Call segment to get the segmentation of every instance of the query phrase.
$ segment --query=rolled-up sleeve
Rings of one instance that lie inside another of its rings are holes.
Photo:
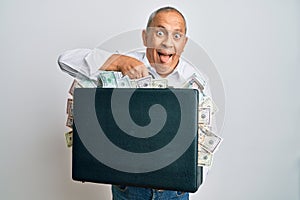
[[[111,54],[111,53],[108,52],[100,49],[72,49],[74,50],[70,50],[63,52],[58,58],[58,64],[61,70],[65,72],[74,77],[78,77],[82,76],[89,77],[94,73],[101,67]]]

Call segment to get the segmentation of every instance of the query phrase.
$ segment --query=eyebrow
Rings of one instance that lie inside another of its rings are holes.
[[[184,31],[183,30],[179,28],[180,29],[175,29],[174,31],[180,32],[184,34]],[[167,31],[166,27],[162,26],[163,25],[159,25],[155,27],[166,29]],[[151,28],[150,26],[149,28]]]

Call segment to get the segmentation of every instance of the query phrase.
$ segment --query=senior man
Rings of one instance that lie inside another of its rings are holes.
[[[132,79],[137,79],[151,74],[154,78],[167,78],[169,86],[175,87],[181,87],[196,71],[192,65],[180,58],[188,39],[186,35],[187,30],[186,21],[183,15],[176,9],[172,7],[163,7],[153,12],[149,17],[146,29],[142,33],[143,44],[146,48],[146,52],[132,52],[125,55],[117,54],[108,54],[100,50],[79,49],[66,52],[60,56],[58,61],[61,68],[72,76],[77,76],[77,74],[68,70],[72,68],[77,72],[83,71],[87,72],[91,75],[98,70],[118,71]],[[165,190],[161,190],[128,186],[113,185],[112,190],[113,200],[144,200],[157,199],[166,200],[170,199],[189,200],[189,194],[185,192]],[[209,88],[205,86],[205,92],[209,94]]]

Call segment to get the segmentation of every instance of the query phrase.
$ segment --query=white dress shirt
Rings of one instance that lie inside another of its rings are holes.
[[[77,77],[81,75],[89,77],[93,77],[99,69],[109,57],[112,53],[96,48],[92,50],[90,49],[76,49],[67,51],[60,55],[58,59],[58,63],[62,70],[74,77]],[[209,96],[211,95],[207,82],[204,75],[200,73],[198,69],[193,66],[183,59],[181,57],[178,64],[172,73],[165,78],[168,80],[168,86],[178,88],[182,87],[185,82],[195,73],[202,79],[205,84],[204,93]],[[146,56],[145,52],[131,52],[126,54],[127,56],[131,56],[144,63],[144,64],[148,69],[152,76],[156,79],[161,77],[156,71],[150,64]]]

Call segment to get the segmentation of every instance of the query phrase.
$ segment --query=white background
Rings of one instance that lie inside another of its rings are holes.
[[[191,200],[255,200],[300,200],[300,137],[299,133],[300,117],[299,69],[300,65],[300,0],[284,0],[170,1],[154,0],[150,1],[132,0],[123,1],[69,0],[65,1],[53,0],[49,1],[27,0],[1,0],[0,5],[0,53],[1,73],[0,86],[1,90],[0,117],[1,122],[0,129],[0,198],[13,200],[24,199],[28,200],[53,199],[61,200],[70,199],[105,200],[111,198],[109,185],[87,183],[83,184],[71,180],[71,149],[66,148],[64,134],[68,130],[65,126],[66,116],[65,112],[68,90],[73,79],[61,71],[56,62],[59,55],[66,50],[77,48],[93,48],[115,35],[136,29],[144,28],[149,14],[160,6],[173,5],[184,13],[188,22],[188,36],[204,48],[215,64],[223,80],[226,97],[226,118],[221,134],[224,138],[224,142],[215,157],[214,164],[205,184],[197,193],[191,195]]]

